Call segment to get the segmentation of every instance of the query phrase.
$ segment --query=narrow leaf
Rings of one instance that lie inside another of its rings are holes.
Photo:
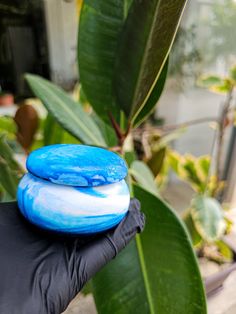
[[[88,0],[83,3],[80,19],[78,43],[78,59],[80,79],[83,89],[90,103],[98,115],[107,122],[111,121],[108,115],[112,114],[116,121],[119,121],[120,115],[120,108],[115,104],[113,94],[113,87],[112,85],[114,73],[115,58],[118,46],[118,41],[122,27],[130,6],[131,0]]]
[[[180,220],[167,204],[160,199],[137,186],[134,187],[135,196],[141,201],[142,209],[146,216],[146,226],[144,232],[122,252],[93,279],[93,288],[96,305],[99,313],[106,314],[125,314],[129,313],[156,314],[206,314],[206,304],[204,291],[200,274],[196,258],[191,245],[190,239],[185,228]]]
[[[158,191],[157,186],[155,182],[155,179],[151,171],[147,165],[144,162],[135,160],[132,164],[129,170],[131,174],[139,184],[141,186],[146,190],[151,193],[155,195],[158,195]]]
[[[117,104],[122,107],[126,114],[135,120],[138,115],[146,103],[162,71],[167,59],[177,31],[184,8],[187,0],[153,0],[147,1],[141,0],[134,0],[129,11],[122,34],[119,51],[116,64],[116,76],[114,84]]]
[[[36,75],[26,74],[26,79],[35,95],[41,100],[47,109],[60,125],[70,133],[78,139],[87,144],[102,146],[106,146],[106,144],[99,129],[90,116],[84,112],[80,104],[73,101],[71,97],[60,88],[52,83]]]

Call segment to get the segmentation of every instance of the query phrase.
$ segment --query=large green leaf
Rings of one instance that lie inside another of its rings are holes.
[[[163,69],[147,101],[145,105],[141,110],[135,119],[133,123],[134,127],[136,127],[142,123],[153,111],[161,96],[164,88],[167,76],[168,70],[168,60],[167,60]]]
[[[40,77],[36,75],[26,74],[26,79],[35,95],[41,100],[47,109],[60,125],[79,140],[86,144],[101,146],[106,146],[106,144],[99,129],[90,116],[84,112],[80,104],[72,100],[72,98],[60,88],[47,80]]]
[[[109,116],[111,113],[117,122],[120,117],[120,108],[115,104],[113,94],[113,82],[115,59],[118,46],[118,39],[128,11],[129,6],[132,0],[102,0],[98,1],[94,0],[86,0],[83,4],[80,19],[78,43],[78,55],[80,79],[83,88],[88,100],[94,109],[101,118],[106,121],[110,121]]]
[[[130,173],[135,179],[139,184],[141,186],[146,190],[151,193],[155,195],[158,195],[158,191],[157,186],[155,182],[155,179],[151,171],[147,165],[144,162],[136,160],[131,165],[129,171]]]
[[[125,23],[119,47],[120,47],[116,64],[116,77],[114,85],[117,104],[124,110],[126,114],[135,120],[147,101],[159,77],[167,59],[178,28],[183,11],[187,0],[151,0],[147,1],[141,0],[134,0],[130,8],[128,16]]]
[[[193,199],[191,208],[191,213],[193,221],[198,232],[202,237],[204,239],[208,241],[214,241],[218,239],[223,235],[226,229],[226,223],[224,219],[223,209],[220,204],[216,199],[199,195]]]
[[[206,314],[206,309],[205,296],[201,278],[198,267],[196,258],[192,248],[188,234],[182,222],[167,204],[160,199],[137,186],[134,187],[135,196],[141,201],[142,209],[146,216],[146,226],[144,232],[134,241],[118,256],[97,275],[93,281],[94,295],[99,314],[125,314],[129,313],[156,314]]]

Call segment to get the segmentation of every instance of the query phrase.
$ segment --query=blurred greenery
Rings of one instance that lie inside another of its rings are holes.
[[[210,30],[211,34],[208,37],[207,42],[204,48],[206,52],[206,54],[209,58],[208,62],[215,61],[216,57],[223,58],[229,61],[235,52],[236,46],[234,32],[233,30],[236,28],[236,2],[233,0],[223,0],[225,1],[218,0],[214,0],[211,7],[210,21],[206,21],[206,27],[210,26]]]
[[[231,94],[233,90],[236,86],[236,65],[233,65],[229,70],[228,76],[224,76],[210,75],[212,74],[206,75],[202,75],[198,80],[198,85],[207,89],[212,92],[223,94]]]
[[[189,85],[190,83],[195,81],[199,74],[199,63],[201,63],[202,59],[201,51],[199,49],[197,39],[197,24],[193,24],[188,26],[181,26],[175,40],[170,56],[169,75],[175,77],[175,84],[178,84],[179,87],[183,87],[185,85]]]

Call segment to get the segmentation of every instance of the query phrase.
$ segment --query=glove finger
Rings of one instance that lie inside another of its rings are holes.
[[[132,224],[135,229],[137,228],[137,229],[139,233],[143,231],[145,223],[145,215],[140,210],[141,205],[139,201],[137,199],[133,198],[134,199],[131,199],[129,210],[129,215],[127,218],[127,220],[133,221]]]
[[[141,212],[140,214],[139,221],[138,233],[140,233],[144,230],[146,217],[145,218],[145,214]]]
[[[139,201],[140,200],[135,199],[137,198],[132,198],[130,202],[129,209],[129,211],[135,211],[140,210],[141,205]]]

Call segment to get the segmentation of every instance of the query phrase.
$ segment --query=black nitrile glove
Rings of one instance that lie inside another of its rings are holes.
[[[138,201],[134,199],[131,202],[128,214],[117,227],[105,233],[96,236],[75,238],[56,235],[51,233],[45,232],[28,223],[20,214],[16,202],[6,203],[0,203],[0,314],[58,314],[64,311],[70,302],[88,280],[114,257],[123,248],[124,248],[137,232],[141,232],[144,227],[144,216],[139,210],[140,206]]]

